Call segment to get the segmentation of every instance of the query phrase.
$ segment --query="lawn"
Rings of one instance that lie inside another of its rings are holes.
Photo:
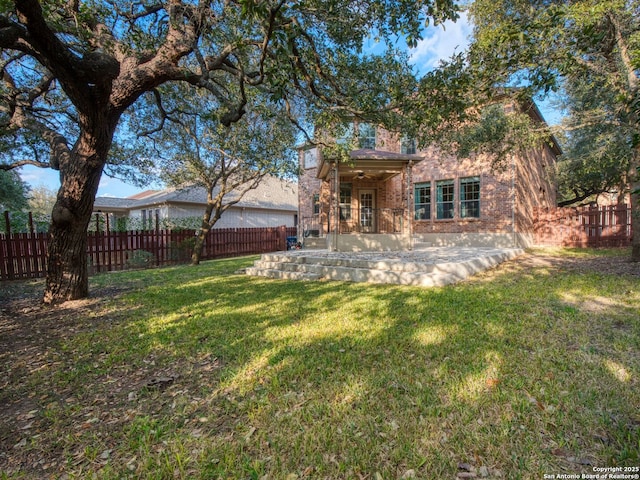
[[[335,282],[290,282],[249,277],[234,272],[249,265],[256,257],[205,262],[198,267],[182,267],[99,275],[90,280],[94,298],[49,309],[34,303],[41,281],[0,286],[3,303],[0,409],[0,478],[197,479],[437,479],[476,478],[541,479],[546,475],[593,473],[598,467],[640,467],[640,279],[627,264],[622,275],[611,264],[623,264],[628,251],[539,250],[457,285],[434,289]]]

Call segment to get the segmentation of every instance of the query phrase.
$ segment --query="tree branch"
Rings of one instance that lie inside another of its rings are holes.
[[[615,15],[610,10],[606,15],[612,26],[613,26],[615,39],[625,71],[627,79],[627,85],[629,90],[632,94],[638,90],[638,85],[639,81],[629,51],[628,45],[623,36],[621,26],[616,15]]]
[[[70,97],[79,101],[85,100],[89,93],[88,89],[90,85],[104,85],[109,83],[119,75],[119,63],[112,57],[102,52],[89,52],[79,59],[65,44],[61,42],[47,24],[40,3],[36,0],[15,0],[16,8],[19,17],[26,27],[28,34],[25,39],[35,52],[35,57],[58,78]]]

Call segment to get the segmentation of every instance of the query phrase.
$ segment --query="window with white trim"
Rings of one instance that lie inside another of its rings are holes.
[[[359,123],[359,144],[360,148],[367,149],[376,149],[376,129],[373,125],[366,123]]]
[[[417,149],[416,147],[416,143],[415,139],[410,138],[406,136],[403,136],[401,140],[401,153],[404,154],[416,154]]]
[[[304,169],[316,168],[318,164],[317,150],[314,146],[314,148],[310,148],[304,151]]]

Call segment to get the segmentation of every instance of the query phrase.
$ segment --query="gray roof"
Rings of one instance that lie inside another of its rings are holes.
[[[96,197],[94,204],[94,210],[99,210],[100,208],[104,208],[124,210],[131,208],[131,205],[137,201],[128,198],[106,197]]]
[[[170,188],[153,193],[141,199],[105,197],[95,198],[94,210],[107,209],[129,210],[166,204],[186,204],[205,205],[207,201],[206,189],[202,187],[191,186],[180,188]],[[297,211],[298,199],[298,184],[270,176],[267,176],[261,180],[257,188],[248,191],[235,206],[239,207],[268,209],[272,210]],[[237,198],[237,192],[232,192],[226,197],[228,201]]]

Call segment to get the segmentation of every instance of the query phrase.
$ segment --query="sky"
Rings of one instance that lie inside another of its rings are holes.
[[[418,42],[416,48],[409,50],[410,60],[420,75],[437,67],[440,61],[465,50],[469,44],[472,31],[472,27],[466,13],[462,12],[457,22],[446,21],[443,25],[428,28],[425,32],[424,38]],[[53,170],[34,167],[23,167],[20,171],[21,178],[32,187],[44,186],[55,191],[60,187],[59,173]],[[97,196],[124,197],[130,196],[145,189],[128,184],[116,179],[103,175],[98,190]],[[553,111],[549,104],[543,102],[538,104],[548,123],[553,124],[558,122],[559,118]],[[148,188],[159,188],[155,186]]]
[[[430,28],[425,31],[425,38],[418,42],[416,48],[409,50],[410,61],[418,70],[419,74],[423,74],[438,67],[440,60],[447,59],[453,55],[464,51],[469,44],[472,31],[472,26],[470,23],[466,12],[462,12],[459,19],[455,22],[447,21],[443,24],[439,26]]]

